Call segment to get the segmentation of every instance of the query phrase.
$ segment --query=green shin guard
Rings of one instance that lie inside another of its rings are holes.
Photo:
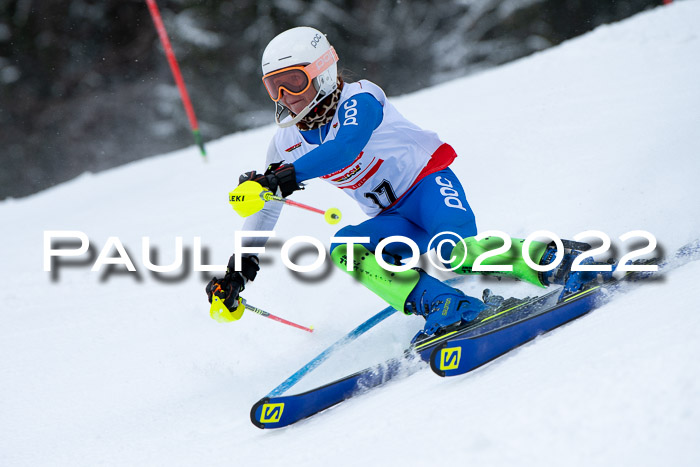
[[[353,244],[353,270],[348,272],[348,256],[347,245],[343,244],[335,248],[331,254],[331,258],[335,264],[354,278],[397,310],[405,313],[404,306],[407,298],[419,280],[420,276],[418,271],[410,270],[399,272],[387,271],[379,265],[374,254],[361,245]]]
[[[524,260],[522,254],[522,247],[525,240],[513,238],[511,248],[507,251],[498,255],[487,258],[480,264],[485,265],[511,265],[514,270],[507,272],[472,271],[472,267],[477,257],[486,252],[494,250],[504,245],[503,239],[499,237],[487,237],[477,242],[472,236],[463,240],[467,247],[466,258],[463,262],[465,254],[463,242],[458,243],[452,251],[451,256],[455,259],[451,263],[451,268],[461,264],[454,272],[465,275],[472,274],[493,275],[514,278],[532,283],[541,287],[545,286],[540,279],[538,272],[530,268]],[[547,247],[545,243],[533,241],[529,247],[529,256],[535,264],[539,264]]]

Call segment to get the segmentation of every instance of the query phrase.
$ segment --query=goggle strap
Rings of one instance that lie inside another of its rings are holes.
[[[331,66],[339,60],[334,48],[332,47],[320,57],[312,63],[306,66],[304,69],[309,77],[310,79],[314,79]]]

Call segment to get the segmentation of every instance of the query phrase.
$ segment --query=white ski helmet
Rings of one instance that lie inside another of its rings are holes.
[[[296,124],[325,98],[337,89],[337,54],[323,33],[311,27],[297,27],[288,30],[278,35],[269,42],[262,55],[262,63],[263,81],[270,96],[276,105],[275,120],[280,127],[288,127]],[[317,92],[315,97],[300,113],[295,116],[285,107],[280,103],[281,89],[291,94],[296,95],[302,94],[308,90],[309,86],[314,86]],[[281,118],[286,111],[293,118],[282,123]]]

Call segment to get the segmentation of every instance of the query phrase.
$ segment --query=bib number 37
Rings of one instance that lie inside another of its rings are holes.
[[[365,193],[364,196],[373,202],[381,209],[385,209],[396,201],[397,198],[390,182],[385,179],[369,192]]]

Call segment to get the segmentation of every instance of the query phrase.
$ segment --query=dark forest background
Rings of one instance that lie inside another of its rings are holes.
[[[260,56],[269,39],[287,28],[303,25],[313,26],[325,32],[340,55],[340,66],[351,79],[367,78],[380,84],[390,96],[402,94],[522,57],[593,29],[598,25],[622,19],[639,11],[661,4],[663,0],[447,0],[425,1],[391,0],[235,0],[158,0],[162,15],[185,79],[205,140],[273,122],[273,107],[260,81]],[[93,172],[193,144],[189,124],[144,0],[0,0],[0,198],[25,196],[88,171]]]

